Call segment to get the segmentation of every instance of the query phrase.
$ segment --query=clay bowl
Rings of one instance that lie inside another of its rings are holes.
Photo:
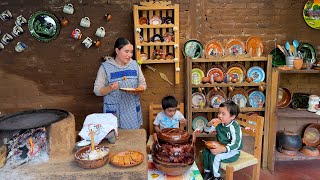
[[[221,145],[219,142],[215,141],[206,141],[205,144],[208,149],[214,149],[218,146],[222,146]]]
[[[300,150],[302,153],[308,156],[310,156],[314,157],[319,156],[319,150],[317,148],[309,146],[303,146]]]
[[[153,158],[154,165],[155,165],[157,169],[161,171],[166,173],[167,174],[172,176],[176,176],[181,175],[188,171],[191,167],[193,163],[193,162],[189,164],[177,163],[169,163],[160,161],[155,158]]]
[[[320,143],[319,132],[320,134],[320,124],[314,123],[309,125],[308,125],[304,132],[303,139],[303,143],[307,145],[308,146],[317,147]]]
[[[109,159],[109,155],[110,153],[108,148],[103,146],[95,146],[96,151],[97,150],[100,149],[104,149],[108,151],[107,155],[101,158],[93,160],[85,159],[83,158],[83,154],[86,154],[89,150],[90,152],[91,147],[89,145],[78,150],[75,154],[75,160],[77,163],[81,168],[89,169],[93,169],[98,168],[103,166],[107,163]]]
[[[291,102],[292,96],[292,94],[289,89],[285,88],[279,88],[278,97],[278,108],[284,108],[288,106]]]

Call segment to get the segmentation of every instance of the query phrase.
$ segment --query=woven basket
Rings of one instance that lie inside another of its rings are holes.
[[[89,145],[78,150],[75,154],[75,160],[80,167],[82,168],[89,169],[93,169],[101,167],[108,163],[109,159],[109,156],[110,152],[105,156],[99,159],[94,160],[90,160],[82,159],[80,158],[82,153],[83,154],[91,148]],[[96,149],[102,148],[104,146],[96,146]]]

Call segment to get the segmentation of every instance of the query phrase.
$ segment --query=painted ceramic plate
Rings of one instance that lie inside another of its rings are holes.
[[[303,16],[306,23],[312,28],[316,29],[320,29],[320,14],[319,12],[320,0],[308,0],[305,5],[303,11]]]
[[[195,59],[196,58],[200,58],[203,52],[203,46],[199,41],[191,39],[192,40],[188,40],[184,45],[183,52],[185,56],[190,57]]]
[[[206,98],[205,98],[204,94],[197,92],[196,92],[192,94],[192,107],[196,108],[203,107],[204,107],[204,106],[206,102]]]
[[[221,88],[220,90],[216,92],[212,89],[213,90],[211,90],[207,93],[206,98],[208,104],[211,104],[212,97],[217,96],[215,95],[219,95],[225,99],[227,98],[225,93]]]
[[[131,88],[120,88],[120,90],[127,92],[143,92],[144,90],[143,89]]]
[[[316,52],[314,48],[311,44],[307,43],[301,43],[298,48],[297,50],[300,51],[304,60],[307,61],[314,63],[315,63],[316,59]]]
[[[282,51],[278,48],[274,48],[276,49],[271,50],[269,54],[272,55],[272,65],[275,66],[282,66],[286,65],[285,56]]]
[[[174,42],[174,34],[171,32],[167,32],[162,36],[164,37],[164,41],[167,42]]]
[[[248,38],[246,44],[246,49],[247,53],[250,53],[251,52],[253,57],[260,56],[263,52],[263,46],[262,41],[259,37],[255,36],[252,36]]]
[[[153,16],[152,17],[149,21],[151,26],[152,25],[157,25],[162,24],[162,21],[160,17],[155,15]]]
[[[225,98],[220,95],[216,95],[212,97],[210,101],[211,103],[210,102],[211,107],[215,108],[219,108],[220,104],[226,101]]]
[[[225,48],[226,53],[234,55],[239,55],[244,54],[245,50],[245,46],[243,42],[241,40],[237,39],[230,39]]]
[[[244,79],[244,73],[242,69],[243,68],[237,67],[233,67],[231,68],[227,71],[227,75],[230,77],[238,79],[238,82],[242,83]]]
[[[148,24],[148,19],[145,17],[140,17],[139,20],[139,24],[141,25]]]
[[[284,108],[288,106],[291,102],[292,98],[292,94],[289,89],[285,88],[279,88],[278,91],[278,108]]]
[[[206,57],[213,57],[222,56],[223,54],[223,50],[224,52],[223,46],[220,44],[221,43],[215,40],[212,40],[208,42],[205,46],[205,53]]]
[[[204,73],[201,69],[197,68],[193,68],[192,71],[192,84],[196,84],[196,85],[201,83],[202,78],[204,77]]]
[[[56,38],[58,35],[60,31],[60,23],[57,17],[51,13],[49,12],[43,11],[39,11],[33,14],[32,14],[28,22],[29,32],[30,30],[31,35],[37,39],[38,40],[44,42],[48,42]]]
[[[223,71],[219,68],[212,68],[210,69],[209,69],[207,73],[207,77],[210,77],[211,79],[211,76],[216,77],[217,76],[224,77],[224,75]]]
[[[261,67],[257,66],[253,66],[250,68],[249,69],[247,73],[247,77],[251,77],[253,78],[253,82],[257,83],[262,82],[264,81],[265,77],[265,73],[263,69]]]
[[[245,96],[246,95],[240,94],[236,94],[234,95],[233,95],[231,99],[233,100],[231,101],[234,101],[239,107],[240,108],[246,107],[247,99]]]
[[[203,130],[205,126],[206,128],[208,121],[204,116],[199,116],[195,117],[192,121],[192,126],[194,130],[199,129],[200,129],[201,133]]]
[[[144,155],[140,152],[136,151],[122,151],[124,152],[120,152],[113,156],[110,161],[112,165],[123,167],[130,167],[138,165],[142,163],[144,159]]]
[[[258,91],[254,91],[250,93],[249,98],[249,103],[252,107],[256,108],[260,107],[264,107],[263,106],[265,102],[265,96],[262,92]]]

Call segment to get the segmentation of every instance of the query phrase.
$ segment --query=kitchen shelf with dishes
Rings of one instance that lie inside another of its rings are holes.
[[[317,89],[310,87],[306,84],[302,88],[298,85],[297,92],[292,92],[289,87],[281,87],[284,86],[289,86],[287,81],[282,81],[282,79],[291,78],[293,73],[297,79],[310,77],[315,78],[312,80],[318,79],[312,74],[320,73],[320,71],[312,69],[292,70],[282,70],[278,68],[273,68],[271,73],[272,79],[271,97],[278,97],[276,98],[272,98],[270,102],[270,119],[269,128],[270,130],[268,139],[269,145],[267,167],[270,172],[275,172],[275,165],[276,161],[290,161],[309,160],[320,159],[319,152],[317,149],[318,144],[320,144],[320,115],[314,111],[309,109],[310,108],[309,101],[312,93],[318,94],[320,93]],[[295,134],[298,138],[293,139],[289,141],[282,141],[282,138],[293,137]],[[313,142],[307,139],[313,137],[317,137],[318,140]],[[288,134],[294,133],[290,136],[280,136],[284,132]],[[317,126],[312,131],[308,131],[310,126]],[[296,142],[295,146],[292,145],[292,142]],[[281,144],[286,142],[285,147]],[[309,93],[300,93],[304,91]],[[290,86],[293,87],[297,88],[296,86]],[[310,113],[307,109],[311,111]]]
[[[143,1],[140,2],[140,5],[134,5],[133,11],[134,21],[134,30],[135,46],[136,50],[135,52],[136,58],[139,64],[174,64],[175,68],[175,84],[180,84],[180,70],[179,35],[179,4],[172,4],[171,1],[158,1],[154,0],[149,2]]]

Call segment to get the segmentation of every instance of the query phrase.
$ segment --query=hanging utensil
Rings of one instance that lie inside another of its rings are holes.
[[[282,53],[286,56],[288,56],[288,53],[281,47],[283,46],[278,45],[277,46],[281,52],[284,52]]]
[[[298,40],[293,40],[294,52],[295,56],[297,56],[297,48],[298,48],[300,44]]]
[[[167,77],[164,73],[159,72],[161,78],[167,82],[171,85],[173,86],[173,84]]]
[[[290,48],[290,43],[288,41],[285,43],[285,47],[287,51],[288,51],[290,56],[292,56],[292,54]]]

